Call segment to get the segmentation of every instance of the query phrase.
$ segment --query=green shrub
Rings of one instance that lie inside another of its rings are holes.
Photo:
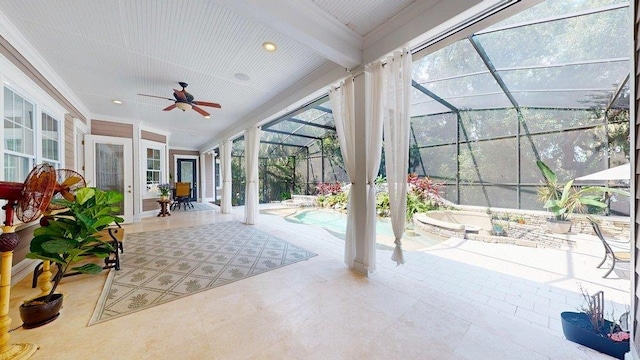
[[[388,192],[381,192],[376,195],[376,211],[379,216],[389,216],[390,210],[390,205],[389,196]]]

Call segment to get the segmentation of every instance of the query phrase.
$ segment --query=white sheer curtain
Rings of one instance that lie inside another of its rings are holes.
[[[221,158],[222,186],[221,213],[226,214],[230,213],[232,205],[231,200],[232,184],[231,161],[231,151],[232,145],[231,140],[227,140],[222,143],[221,148]]]
[[[355,103],[353,77],[349,76],[345,81],[341,82],[338,88],[332,87],[329,93],[337,133],[343,159],[349,178],[353,179],[355,175],[355,114],[354,101]],[[347,211],[347,224],[345,242],[345,264],[352,269],[356,255],[355,220],[355,212],[349,210],[351,207],[354,191],[354,187],[358,184],[352,184],[349,193],[349,197]]]
[[[391,258],[399,265],[405,263],[401,245],[401,239],[403,235],[406,217],[407,174],[410,126],[409,112],[412,76],[411,71],[411,54],[407,48],[401,52],[396,52],[388,58],[384,69],[385,85],[383,105],[385,156],[386,171],[389,193],[391,221],[395,239],[395,248]]]
[[[258,154],[260,143],[261,130],[257,126],[253,126],[245,131],[245,148],[246,170],[245,206],[245,223],[250,225],[255,224],[258,212],[258,160]]]
[[[376,241],[376,190],[375,181],[380,166],[381,156],[383,127],[382,110],[383,78],[383,70],[382,63],[378,61],[365,67],[365,91],[366,119],[367,123],[365,141],[367,150],[366,177],[367,208],[365,235],[365,251],[364,256],[368,264],[368,270],[371,272],[375,271],[376,265],[375,249]]]

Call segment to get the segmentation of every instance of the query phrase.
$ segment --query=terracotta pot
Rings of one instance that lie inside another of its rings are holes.
[[[35,304],[25,303],[21,304],[19,309],[21,318],[23,322],[22,328],[29,329],[44,325],[53,321],[59,316],[59,310],[61,309],[63,301],[63,294],[54,294],[49,302],[45,303],[39,303]],[[34,299],[30,302],[35,302],[43,300],[47,297],[43,296]]]

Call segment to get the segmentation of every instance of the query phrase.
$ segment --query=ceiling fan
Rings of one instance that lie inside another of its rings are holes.
[[[189,85],[184,82],[179,82],[179,84],[182,88],[182,90],[173,89],[174,91],[174,99],[159,96],[143,94],[137,94],[143,96],[159,98],[174,101],[174,104],[167,107],[162,111],[168,111],[172,110],[177,107],[183,111],[191,110],[192,109],[197,112],[204,116],[205,118],[209,118],[210,114],[198,106],[205,106],[217,108],[221,108],[221,105],[217,103],[200,101],[195,101],[193,96],[184,89]]]

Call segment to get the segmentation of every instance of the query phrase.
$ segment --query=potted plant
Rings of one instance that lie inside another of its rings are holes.
[[[505,236],[506,234],[504,230],[504,226],[499,215],[495,214],[494,213],[491,217],[492,231],[493,235],[498,236]]]
[[[550,230],[556,233],[566,233],[570,231],[571,223],[568,217],[576,211],[583,211],[586,206],[591,206],[602,209],[606,208],[607,204],[601,201],[603,193],[607,192],[612,193],[629,194],[623,191],[606,187],[594,186],[580,188],[573,186],[574,180],[571,180],[563,184],[557,180],[557,174],[543,162],[539,160],[535,162],[542,174],[544,179],[543,185],[538,186],[537,191],[539,200],[544,204],[543,208],[548,209],[555,216],[546,221]]]
[[[629,351],[629,343],[630,335],[627,330],[628,320],[628,311],[620,317],[618,321],[611,321],[604,319],[603,311],[604,305],[604,293],[600,291],[591,296],[581,287],[582,296],[586,303],[578,312],[561,312],[561,322],[564,335],[567,339],[598,351],[620,359],[624,359],[624,354]]]
[[[163,201],[169,200],[170,193],[171,189],[169,184],[167,183],[163,183],[165,184],[160,184],[158,185],[158,189],[160,193],[160,200]]]
[[[86,274],[97,274],[103,270],[102,266],[92,263],[74,267],[74,263],[88,255],[106,258],[114,249],[110,244],[99,239],[95,234],[115,222],[120,223],[123,219],[114,215],[121,211],[118,205],[124,198],[122,194],[114,191],[103,191],[96,188],[86,188],[77,189],[74,200],[56,199],[51,202],[63,209],[48,216],[41,222],[43,226],[34,230],[34,236],[30,244],[30,251],[25,257],[32,259],[47,260],[57,264],[58,271],[54,278],[54,283],[49,294],[25,301],[20,307],[20,314],[25,328],[31,328],[43,325],[56,319],[62,303],[62,295],[55,292],[64,275],[71,270]]]

